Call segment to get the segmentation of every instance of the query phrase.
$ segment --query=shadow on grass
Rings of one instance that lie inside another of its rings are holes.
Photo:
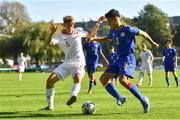
[[[115,113],[99,114],[88,115],[84,115],[81,113],[73,113],[67,114],[69,113],[65,114],[59,113],[59,114],[51,112],[44,111],[44,112],[43,114],[41,110],[41,113],[36,113],[39,111],[17,111],[15,112],[0,112],[0,119],[5,118],[43,118],[41,117],[48,118],[67,118],[65,119],[72,118],[83,118],[90,117],[94,118],[92,117],[108,116],[111,114],[111,115],[114,114],[129,114],[127,113]]]
[[[34,93],[30,94],[10,94],[4,95],[0,95],[2,97],[19,97],[32,96],[45,96],[45,94],[43,93],[39,93],[33,94]],[[60,93],[56,93],[56,95],[58,95],[69,94],[69,92],[64,92]]]

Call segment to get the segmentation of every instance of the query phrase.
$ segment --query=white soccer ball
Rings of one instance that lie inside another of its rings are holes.
[[[96,111],[96,106],[94,102],[88,101],[82,104],[82,110],[83,114],[94,114]]]

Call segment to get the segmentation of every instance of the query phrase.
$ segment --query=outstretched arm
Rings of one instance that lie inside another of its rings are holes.
[[[148,35],[149,34],[145,32],[141,30],[140,30],[139,34],[143,36],[152,46],[153,47],[158,47],[160,45],[158,44],[152,40],[152,38]]]
[[[52,41],[53,34],[56,32],[57,28],[58,28],[56,24],[52,23],[51,22],[50,29],[51,32],[48,38],[48,44],[51,45],[53,44]]]
[[[87,41],[90,42],[96,41],[101,42],[108,42],[112,40],[106,37],[95,37],[96,33],[99,28],[100,24],[105,20],[105,16],[101,16],[98,20],[98,21],[93,28],[88,36],[88,37]]]
[[[94,37],[95,36],[97,31],[99,28],[100,24],[104,21],[105,17],[103,16],[101,16],[98,20],[97,22],[90,32],[89,36],[87,37]]]
[[[108,67],[109,63],[102,51],[100,51],[100,54],[103,59],[104,60],[106,65],[107,65]]]

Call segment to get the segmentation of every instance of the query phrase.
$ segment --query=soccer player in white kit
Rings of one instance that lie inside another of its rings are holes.
[[[20,80],[22,80],[22,77],[26,67],[27,67],[27,61],[25,57],[23,56],[23,52],[21,52],[19,57],[17,59],[18,65],[19,79]]]
[[[54,93],[55,95],[54,85],[57,81],[61,80],[65,80],[69,75],[71,75],[73,80],[74,80],[74,85],[73,83],[71,95],[69,99],[66,104],[69,106],[76,102],[77,96],[80,90],[81,85],[81,81],[84,76],[85,72],[84,68],[85,64],[85,59],[82,47],[81,38],[83,37],[94,36],[100,23],[97,23],[94,27],[89,34],[81,29],[79,28],[74,28],[74,23],[75,25],[74,18],[71,16],[67,16],[63,17],[64,28],[60,34],[54,35],[57,29],[57,27],[56,25],[52,23],[50,27],[51,33],[49,36],[48,41],[49,45],[56,44],[62,49],[65,54],[65,58],[64,63],[63,63],[56,68],[55,69],[51,74],[47,80],[46,87],[46,93],[48,105],[47,107],[43,108],[43,110],[53,110],[54,108]]]
[[[140,53],[141,62],[140,71],[139,81],[137,85],[139,87],[143,86],[142,85],[142,82],[144,77],[144,73],[147,72],[149,79],[149,87],[153,86],[152,85],[152,68],[153,58],[154,60],[152,52],[149,50],[147,48],[146,44],[143,44],[142,49],[143,49]]]

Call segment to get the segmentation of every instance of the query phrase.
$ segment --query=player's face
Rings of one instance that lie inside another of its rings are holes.
[[[171,43],[169,42],[167,42],[166,45],[166,47],[170,48],[171,47]]]
[[[111,50],[112,54],[113,53],[115,52],[113,47]]]
[[[146,51],[147,49],[147,47],[145,46],[143,46],[143,51]]]
[[[74,22],[65,22],[64,25],[64,29],[65,29],[67,33],[72,33],[72,32],[74,28]]]
[[[107,21],[110,27],[113,29],[119,28],[119,26],[120,18],[118,17],[114,17],[112,18],[108,18]]]

